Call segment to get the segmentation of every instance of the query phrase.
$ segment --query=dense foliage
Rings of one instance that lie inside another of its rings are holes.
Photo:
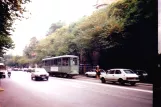
[[[130,52],[130,54],[134,54],[134,53],[138,55],[142,54],[142,56],[147,55],[145,54],[149,52],[149,50],[152,46],[152,33],[154,32],[154,28],[155,24],[153,20],[155,16],[154,12],[155,6],[153,1],[151,0],[121,0],[118,2],[114,3],[110,5],[106,8],[95,11],[91,16],[85,17],[81,20],[68,26],[65,26],[58,29],[53,33],[46,38],[40,41],[37,47],[36,46],[37,58],[39,58],[40,59],[45,56],[53,56],[65,54],[80,54],[80,50],[84,50],[86,54],[86,52],[91,52],[95,50],[97,51],[101,51],[105,52],[109,50],[107,49],[114,48],[118,48],[127,50],[130,49],[128,53]]]
[[[102,68],[123,67],[128,68],[136,67],[140,69],[146,67],[150,67],[153,61],[155,49],[156,46],[154,45],[156,40],[154,40],[155,32],[155,25],[156,27],[155,19],[156,15],[155,12],[158,8],[155,8],[155,4],[154,0],[121,0],[112,4],[105,8],[95,11],[92,15],[87,17],[83,17],[82,19],[77,22],[73,23],[68,26],[65,25],[58,27],[54,25],[58,25],[53,23],[54,27],[53,32],[49,34],[46,38],[39,41],[34,47],[31,51],[36,54],[34,58],[30,58],[34,60],[33,62],[40,62],[43,57],[50,56],[54,56],[68,54],[80,55],[82,53],[86,58],[89,62],[92,58],[91,52],[96,51],[100,53],[100,58],[99,63]]]
[[[15,20],[17,19],[21,19],[23,16],[23,12],[25,12],[26,11],[24,6],[22,5],[28,2],[30,2],[30,0],[0,0],[0,56],[1,56],[6,52],[4,51],[10,48],[13,48],[14,46],[13,42],[10,36],[11,35],[11,31],[13,31],[13,27],[12,26]]]

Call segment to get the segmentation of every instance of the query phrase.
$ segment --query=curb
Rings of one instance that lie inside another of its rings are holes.
[[[0,87],[0,92],[3,91],[4,91],[4,89]]]
[[[152,86],[154,84],[142,83],[138,83],[138,85],[143,85],[148,86]]]

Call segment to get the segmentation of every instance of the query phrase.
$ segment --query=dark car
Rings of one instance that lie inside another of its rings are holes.
[[[147,72],[146,72],[143,70],[133,70],[139,77],[140,81],[146,81],[148,76]]]

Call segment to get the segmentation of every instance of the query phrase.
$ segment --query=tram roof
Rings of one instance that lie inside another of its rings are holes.
[[[47,60],[59,58],[69,57],[72,58],[70,57],[78,58],[78,56],[72,55],[61,55],[63,56],[52,57],[41,59],[43,60]]]

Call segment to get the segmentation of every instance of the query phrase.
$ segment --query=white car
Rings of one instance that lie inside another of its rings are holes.
[[[100,75],[100,78],[103,84],[104,83],[107,81],[110,81],[116,83],[114,82],[118,82],[122,85],[125,83],[130,83],[131,85],[135,85],[138,81],[139,83],[139,79],[138,75],[137,75],[130,69],[109,69],[111,70],[107,70],[109,71],[105,74]]]
[[[91,76],[92,77],[96,77],[96,73],[95,69],[93,69],[91,70],[86,72],[85,74],[87,77]],[[101,75],[102,74],[106,74],[105,70],[101,69],[100,70]]]
[[[23,71],[28,71],[28,68],[23,68]]]
[[[31,73],[31,78],[32,80],[36,79],[34,80],[40,79],[44,79],[48,80],[49,76],[49,72],[48,74],[47,71],[43,68],[34,68]]]

